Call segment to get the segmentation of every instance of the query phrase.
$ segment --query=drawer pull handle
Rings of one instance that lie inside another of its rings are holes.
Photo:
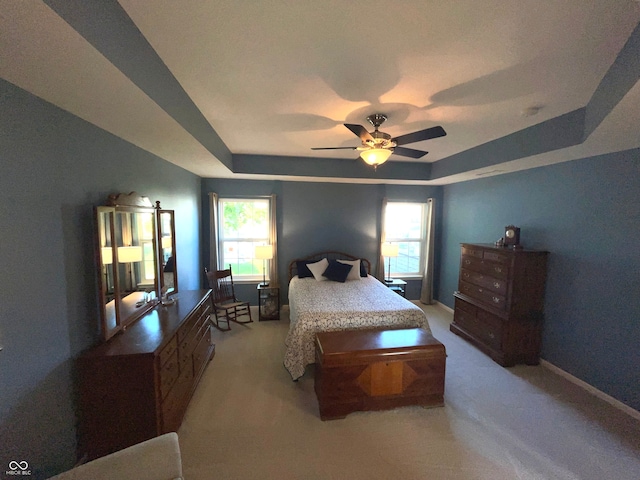
[[[495,297],[492,297],[493,302],[497,304],[498,303],[500,303],[500,299],[494,296]]]
[[[465,278],[469,278],[469,274],[468,273],[464,273],[463,275]]]
[[[493,284],[496,289],[500,288],[501,284],[498,282],[494,282],[494,284]]]
[[[469,260],[465,260],[465,264],[468,265],[472,262]]]
[[[496,338],[495,337],[494,333],[493,332],[489,332],[488,336],[492,339]]]
[[[481,293],[483,293],[483,289],[482,288],[478,288],[478,292]]]
[[[501,273],[502,272],[502,268],[500,267],[494,267],[494,269],[497,273]]]

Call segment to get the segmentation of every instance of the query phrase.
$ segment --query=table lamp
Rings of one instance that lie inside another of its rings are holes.
[[[128,264],[129,268],[129,279],[131,290],[132,292],[134,289],[134,285],[132,271],[132,264],[143,260],[143,246],[122,246],[117,249],[119,263]]]
[[[399,253],[399,244],[385,243],[381,245],[381,253],[383,257],[387,257],[389,259],[388,261],[387,278],[385,278],[385,282],[390,283],[394,282],[390,275],[390,263],[391,257],[398,257]]]
[[[273,249],[272,245],[261,245],[255,247],[254,255],[256,259],[263,259],[263,281],[260,285],[264,287],[268,286],[270,284],[266,280],[265,276],[266,274],[266,260],[271,260],[273,257]]]

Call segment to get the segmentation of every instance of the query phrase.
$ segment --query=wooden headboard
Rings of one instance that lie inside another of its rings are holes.
[[[317,253],[301,258],[291,260],[289,264],[289,282],[297,273],[297,261],[319,261],[323,258],[327,258],[329,260],[335,260],[339,259],[344,260],[361,260],[361,265],[364,265],[367,274],[371,274],[371,262],[367,259],[363,258],[340,252],[332,251],[326,251]]]

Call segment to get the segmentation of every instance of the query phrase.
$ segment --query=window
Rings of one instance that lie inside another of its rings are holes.
[[[218,247],[219,253],[218,265],[221,270],[231,265],[234,279],[251,281],[262,280],[264,267],[268,278],[268,262],[254,258],[255,246],[270,244],[270,200],[266,198],[256,199],[245,198],[237,199],[225,199],[221,198],[218,203],[219,211]]]
[[[387,202],[385,213],[385,241],[389,243],[398,244],[399,250],[399,256],[389,259],[385,258],[385,267],[390,264],[388,275],[393,276],[422,276],[424,272],[426,245],[428,203]]]

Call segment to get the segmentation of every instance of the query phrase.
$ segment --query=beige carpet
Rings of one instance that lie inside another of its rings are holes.
[[[520,366],[507,369],[501,367],[447,329],[452,315],[442,308],[421,305],[427,314],[434,336],[446,345],[448,355],[445,389],[445,407],[435,408],[406,407],[390,411],[354,413],[341,420],[320,421],[313,386],[313,367],[297,382],[293,382],[282,364],[288,320],[285,312],[281,320],[240,326],[233,324],[230,332],[215,332],[216,356],[209,366],[192,400],[179,433],[186,480],[257,479],[430,479],[469,479],[506,480],[553,479],[640,480],[640,422],[543,367]]]

